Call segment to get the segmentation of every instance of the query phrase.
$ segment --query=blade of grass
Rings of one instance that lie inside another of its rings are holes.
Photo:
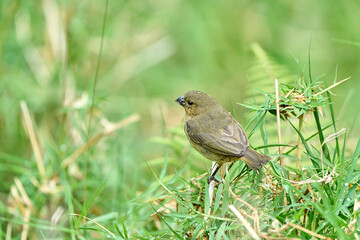
[[[152,207],[154,211],[158,216],[165,224],[170,230],[170,231],[174,233],[175,237],[174,235],[175,238],[180,240],[180,239],[182,240],[183,238],[170,226],[158,212],[150,202],[150,206]]]
[[[333,103],[330,92],[328,91],[327,90],[327,95],[329,104],[330,114],[332,121],[334,129],[334,132],[337,132],[335,117],[335,115],[333,107]],[[336,152],[339,159],[340,157],[340,151],[338,138],[336,138]],[[338,81],[337,80],[338,65],[337,67],[336,65],[335,73],[335,77],[334,82]],[[325,84],[327,88],[327,81],[325,81]],[[335,159],[334,157],[334,161],[335,163]]]
[[[314,109],[314,116],[316,123],[317,129],[319,134],[320,144],[322,144],[322,146],[323,154],[324,154],[326,158],[330,160],[329,152],[328,148],[326,144],[323,144],[325,138],[324,137],[320,121],[319,116],[318,108],[316,106]],[[309,73],[309,77],[310,85],[313,83],[311,69],[311,38],[310,36],[308,55],[308,62],[309,68],[308,66]],[[311,90],[312,92],[314,91],[312,90]]]
[[[254,121],[259,117],[257,116],[260,116],[261,115],[263,111],[261,110],[259,111],[257,111],[255,115],[254,113],[254,115],[250,120],[244,129],[246,132],[250,126],[253,122]]]
[[[229,197],[230,193],[229,190],[230,178],[230,174],[227,174],[225,178],[225,184],[223,194],[223,202],[221,208],[221,215],[224,217],[228,209],[229,205]]]
[[[316,106],[314,109],[314,115],[318,132],[319,134],[320,144],[322,145],[321,147],[324,155],[330,162],[331,160],[328,148],[326,143],[324,143],[324,139],[325,140],[321,125],[319,115],[318,109]]]
[[[166,173],[167,165],[167,158],[168,154],[166,153],[163,164],[163,167],[159,176],[159,179],[162,180]]]
[[[92,109],[94,109],[95,103],[95,98],[97,82],[99,73],[101,60],[103,51],[103,44],[104,40],[106,23],[108,12],[108,0],[106,0],[105,3],[105,7],[104,11],[103,22],[101,32],[101,38],[100,42],[99,51],[95,73],[92,89],[91,98],[91,103],[89,117],[87,128],[86,137],[86,142],[88,142],[90,138],[91,134],[91,127],[92,123],[93,113]],[[87,146],[84,161],[84,177],[83,198],[83,205],[84,205],[83,209],[86,209],[85,204],[86,206],[87,201],[86,197],[87,181],[87,172],[88,162],[90,154],[90,150]],[[86,212],[83,214],[86,215]]]
[[[222,223],[222,224],[218,230],[216,236],[216,240],[221,240],[225,235],[224,236],[225,232],[226,222]]]
[[[106,185],[106,181],[104,181],[104,182],[100,184],[98,188],[93,193],[90,199],[89,198],[85,205],[83,205],[83,209],[81,210],[81,214],[71,213],[70,214],[78,215],[79,216],[83,216],[80,218],[78,218],[78,220],[76,224],[76,225],[78,228],[81,222],[84,218],[88,220],[88,217],[87,219],[86,214],[88,210],[91,206],[92,202],[93,203],[97,196],[99,196],[102,191],[105,187]]]
[[[223,184],[219,184],[219,186],[217,190],[216,196],[214,204],[214,214],[215,214],[220,205],[221,198],[223,191],[224,184],[223,186]]]
[[[306,141],[302,135],[294,125],[292,124],[290,120],[287,121],[290,123],[290,124],[300,137],[303,144],[305,148],[308,155],[309,155],[310,159],[313,164],[314,168],[318,171],[321,171],[320,165],[316,162],[316,156],[315,158],[309,146]]]
[[[74,213],[70,213],[70,215],[77,216],[81,218],[79,219],[84,218],[95,224],[103,230],[109,234],[114,238],[115,238],[115,234],[114,234],[106,228],[97,222],[92,219],[89,218],[85,216]],[[90,229],[87,227],[81,227],[81,229]],[[99,231],[98,229],[90,228],[91,229],[96,230],[94,231]]]
[[[264,111],[264,113],[260,118],[254,127],[248,135],[249,140],[251,137],[260,126],[264,120],[265,119],[266,111]]]
[[[323,204],[321,205],[317,202],[312,201],[312,199],[306,196],[299,190],[290,184],[283,182],[288,185],[289,188],[291,188],[301,196],[306,203],[313,206],[323,217],[325,219],[336,229],[336,234],[338,235],[339,239],[350,239],[350,238],[341,227],[345,225],[341,223],[339,216],[335,215],[335,213],[330,200],[327,195],[326,195],[322,185],[318,183],[313,183],[312,186],[314,188],[320,193]]]
[[[202,216],[210,218],[217,219],[224,221],[234,221],[231,219],[227,219],[229,218],[211,216],[198,211],[195,209],[194,209],[192,205],[188,204],[176,194],[177,193],[169,189],[166,185],[162,183],[156,174],[147,161],[146,162],[146,163],[148,167],[151,171],[154,176],[161,186],[165,189],[167,193],[176,199],[180,204],[194,212]]]
[[[124,239],[127,239],[127,235],[126,238],[121,231],[117,223],[114,223],[114,225],[115,229],[120,236]]]
[[[313,138],[319,133],[317,132],[316,132],[309,137],[305,139],[306,141],[307,142]],[[290,146],[293,148],[291,149],[285,153],[287,155],[296,149],[297,149],[297,146]],[[323,128],[323,131],[327,129],[332,126],[334,125],[332,123]]]
[[[235,119],[237,119],[236,112],[233,104],[229,96],[229,100],[233,114]]]
[[[348,192],[348,187],[350,183],[353,179],[353,173],[355,169],[357,160],[359,159],[360,153],[360,137],[359,139],[353,155],[351,161],[349,165],[349,169],[345,172],[346,174],[344,181],[339,180],[340,186],[339,191],[338,189],[335,207],[336,213],[338,213],[341,207],[344,203],[345,194]]]

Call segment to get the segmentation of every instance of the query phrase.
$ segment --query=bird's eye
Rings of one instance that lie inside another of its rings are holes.
[[[188,101],[189,106],[190,105],[193,105],[193,102],[192,101]]]

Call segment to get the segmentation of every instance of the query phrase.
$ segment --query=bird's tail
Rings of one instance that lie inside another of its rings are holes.
[[[257,170],[261,169],[262,166],[268,163],[271,159],[272,158],[268,156],[257,152],[253,149],[251,147],[247,147],[249,148],[245,151],[244,155],[241,159],[251,168],[255,170]]]

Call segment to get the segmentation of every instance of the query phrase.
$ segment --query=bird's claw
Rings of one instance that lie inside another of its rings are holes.
[[[208,184],[212,183],[210,182],[212,181],[216,181],[214,182],[219,183],[219,182],[212,174],[208,179]]]

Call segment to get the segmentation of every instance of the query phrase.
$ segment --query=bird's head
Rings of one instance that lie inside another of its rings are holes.
[[[215,99],[203,92],[195,90],[188,91],[184,96],[177,98],[175,101],[184,107],[186,114],[192,117],[211,110],[215,107],[220,106],[219,105]]]

